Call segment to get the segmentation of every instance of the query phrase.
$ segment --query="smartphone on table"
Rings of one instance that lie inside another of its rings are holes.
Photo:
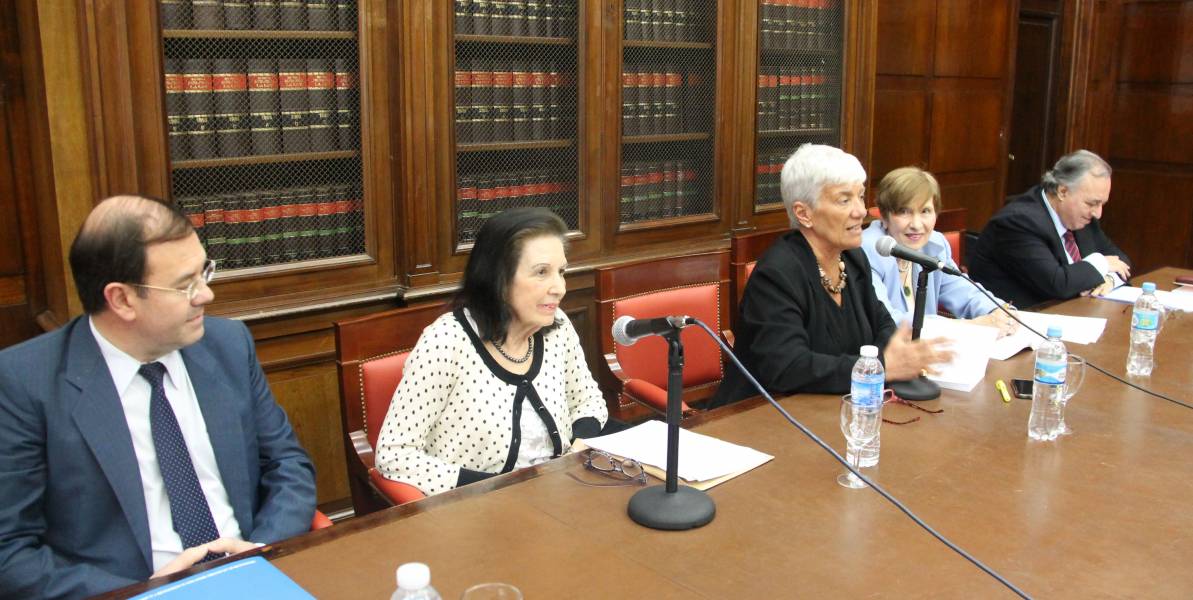
[[[1011,383],[1012,387],[1012,393],[1016,398],[1025,399],[1031,399],[1033,391],[1033,384],[1032,380],[1024,379],[1012,379]]]

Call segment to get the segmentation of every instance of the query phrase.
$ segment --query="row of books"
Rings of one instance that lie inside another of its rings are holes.
[[[668,134],[695,131],[708,127],[708,110],[714,95],[713,89],[706,89],[705,82],[709,80],[704,72],[684,72],[670,65],[661,70],[650,71],[650,66],[626,64],[622,76],[622,134],[626,136]],[[707,100],[702,105],[691,101],[695,99]]]
[[[834,126],[834,105],[838,104],[839,100],[824,67],[798,68],[761,67],[758,79],[757,105],[759,130],[792,130],[830,128]]]
[[[780,178],[782,169],[791,152],[786,151],[774,151],[765,153],[759,153],[756,160],[755,183],[755,204],[759,205],[777,203],[781,203]]]
[[[162,27],[166,29],[231,30],[310,30],[314,31],[337,30],[353,31],[357,29],[356,0],[160,0]]]
[[[838,37],[835,33],[841,27],[836,21],[838,0],[762,0],[760,15],[760,44],[763,49],[785,49],[827,51],[836,47]]]
[[[527,170],[480,173],[459,176],[457,198],[458,236],[462,242],[473,241],[481,225],[489,218],[507,209],[521,207],[547,207],[562,215],[576,213],[576,189],[574,173],[555,169],[531,169]],[[576,223],[568,223],[574,228]]]
[[[570,37],[576,34],[576,2],[572,0],[455,0],[454,5],[455,34],[542,37]]]
[[[627,223],[683,216],[699,212],[697,184],[697,173],[691,161],[685,160],[669,161],[631,161],[623,163],[620,174],[620,222]]]
[[[624,0],[624,34],[626,40],[675,41],[705,41],[711,38],[708,28],[715,20],[712,3],[695,0]]]
[[[457,143],[481,143],[511,141],[556,139],[570,137],[574,128],[575,108],[572,100],[575,96],[573,74],[562,71],[558,63],[547,61],[514,61],[479,58],[457,66],[454,78],[455,88],[455,122]]]
[[[172,159],[179,160],[357,149],[359,143],[359,118],[356,75],[348,59],[202,59],[166,59],[165,78],[168,134]]]
[[[362,193],[359,185],[342,185],[249,191],[214,195],[177,197],[176,201],[195,227],[206,247],[209,256],[222,269],[235,269],[362,253],[364,249],[364,227]]]

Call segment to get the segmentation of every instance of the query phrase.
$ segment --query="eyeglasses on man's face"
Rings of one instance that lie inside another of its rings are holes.
[[[572,473],[568,474],[578,482],[592,486],[613,486],[634,484],[643,485],[647,484],[647,475],[641,464],[632,459],[618,459],[605,452],[597,450],[589,450],[586,456],[584,464],[586,468],[604,476],[619,480],[619,483],[595,483],[584,481]]]
[[[182,294],[187,298],[188,302],[193,301],[199,290],[200,284],[205,285],[209,284],[213,277],[216,270],[216,264],[214,260],[208,259],[205,263],[199,277],[183,288],[178,288],[159,286],[144,284],[129,284],[135,287],[147,289],[172,292]]]

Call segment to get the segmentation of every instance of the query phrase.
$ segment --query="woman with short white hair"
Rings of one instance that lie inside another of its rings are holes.
[[[916,378],[929,365],[949,359],[949,351],[929,340],[911,341],[909,328],[898,328],[873,290],[870,265],[860,246],[866,209],[864,202],[865,170],[854,156],[832,146],[804,144],[787,161],[781,173],[781,193],[792,230],[777,240],[758,262],[745,289],[736,332],[735,354],[767,390],[776,394],[811,393],[843,393],[849,391],[851,371],[862,345],[878,345],[889,381]],[[712,405],[734,402],[757,393],[736,369],[730,369]]]

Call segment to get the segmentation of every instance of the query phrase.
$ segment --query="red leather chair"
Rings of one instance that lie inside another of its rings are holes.
[[[374,448],[393,395],[401,379],[406,359],[425,327],[449,309],[443,302],[438,302],[393,310],[335,323],[337,362],[341,388],[341,410],[350,488],[356,516],[425,497],[415,486],[385,478],[374,466]]]
[[[720,331],[727,318],[728,252],[723,251],[640,262],[598,269],[596,282],[597,322],[607,369],[603,370],[603,380],[617,391],[622,408],[635,401],[663,414],[666,410],[667,344],[662,338],[655,336],[642,339],[632,346],[624,346],[613,341],[611,330],[613,322],[623,314],[643,318],[674,315],[688,315],[699,319],[715,331]],[[685,361],[683,380],[684,412],[691,412],[690,403],[710,398],[724,376],[720,346],[698,327],[690,327],[681,332]]]
[[[938,214],[935,229],[943,234],[950,245],[954,260],[963,272],[967,272],[965,261],[965,235],[967,220],[967,208],[955,208],[943,210]]]
[[[731,293],[730,298],[730,321],[735,330],[740,311],[740,304],[748,280],[759,258],[776,240],[788,231],[788,229],[757,232],[735,236],[731,239],[730,258]]]

